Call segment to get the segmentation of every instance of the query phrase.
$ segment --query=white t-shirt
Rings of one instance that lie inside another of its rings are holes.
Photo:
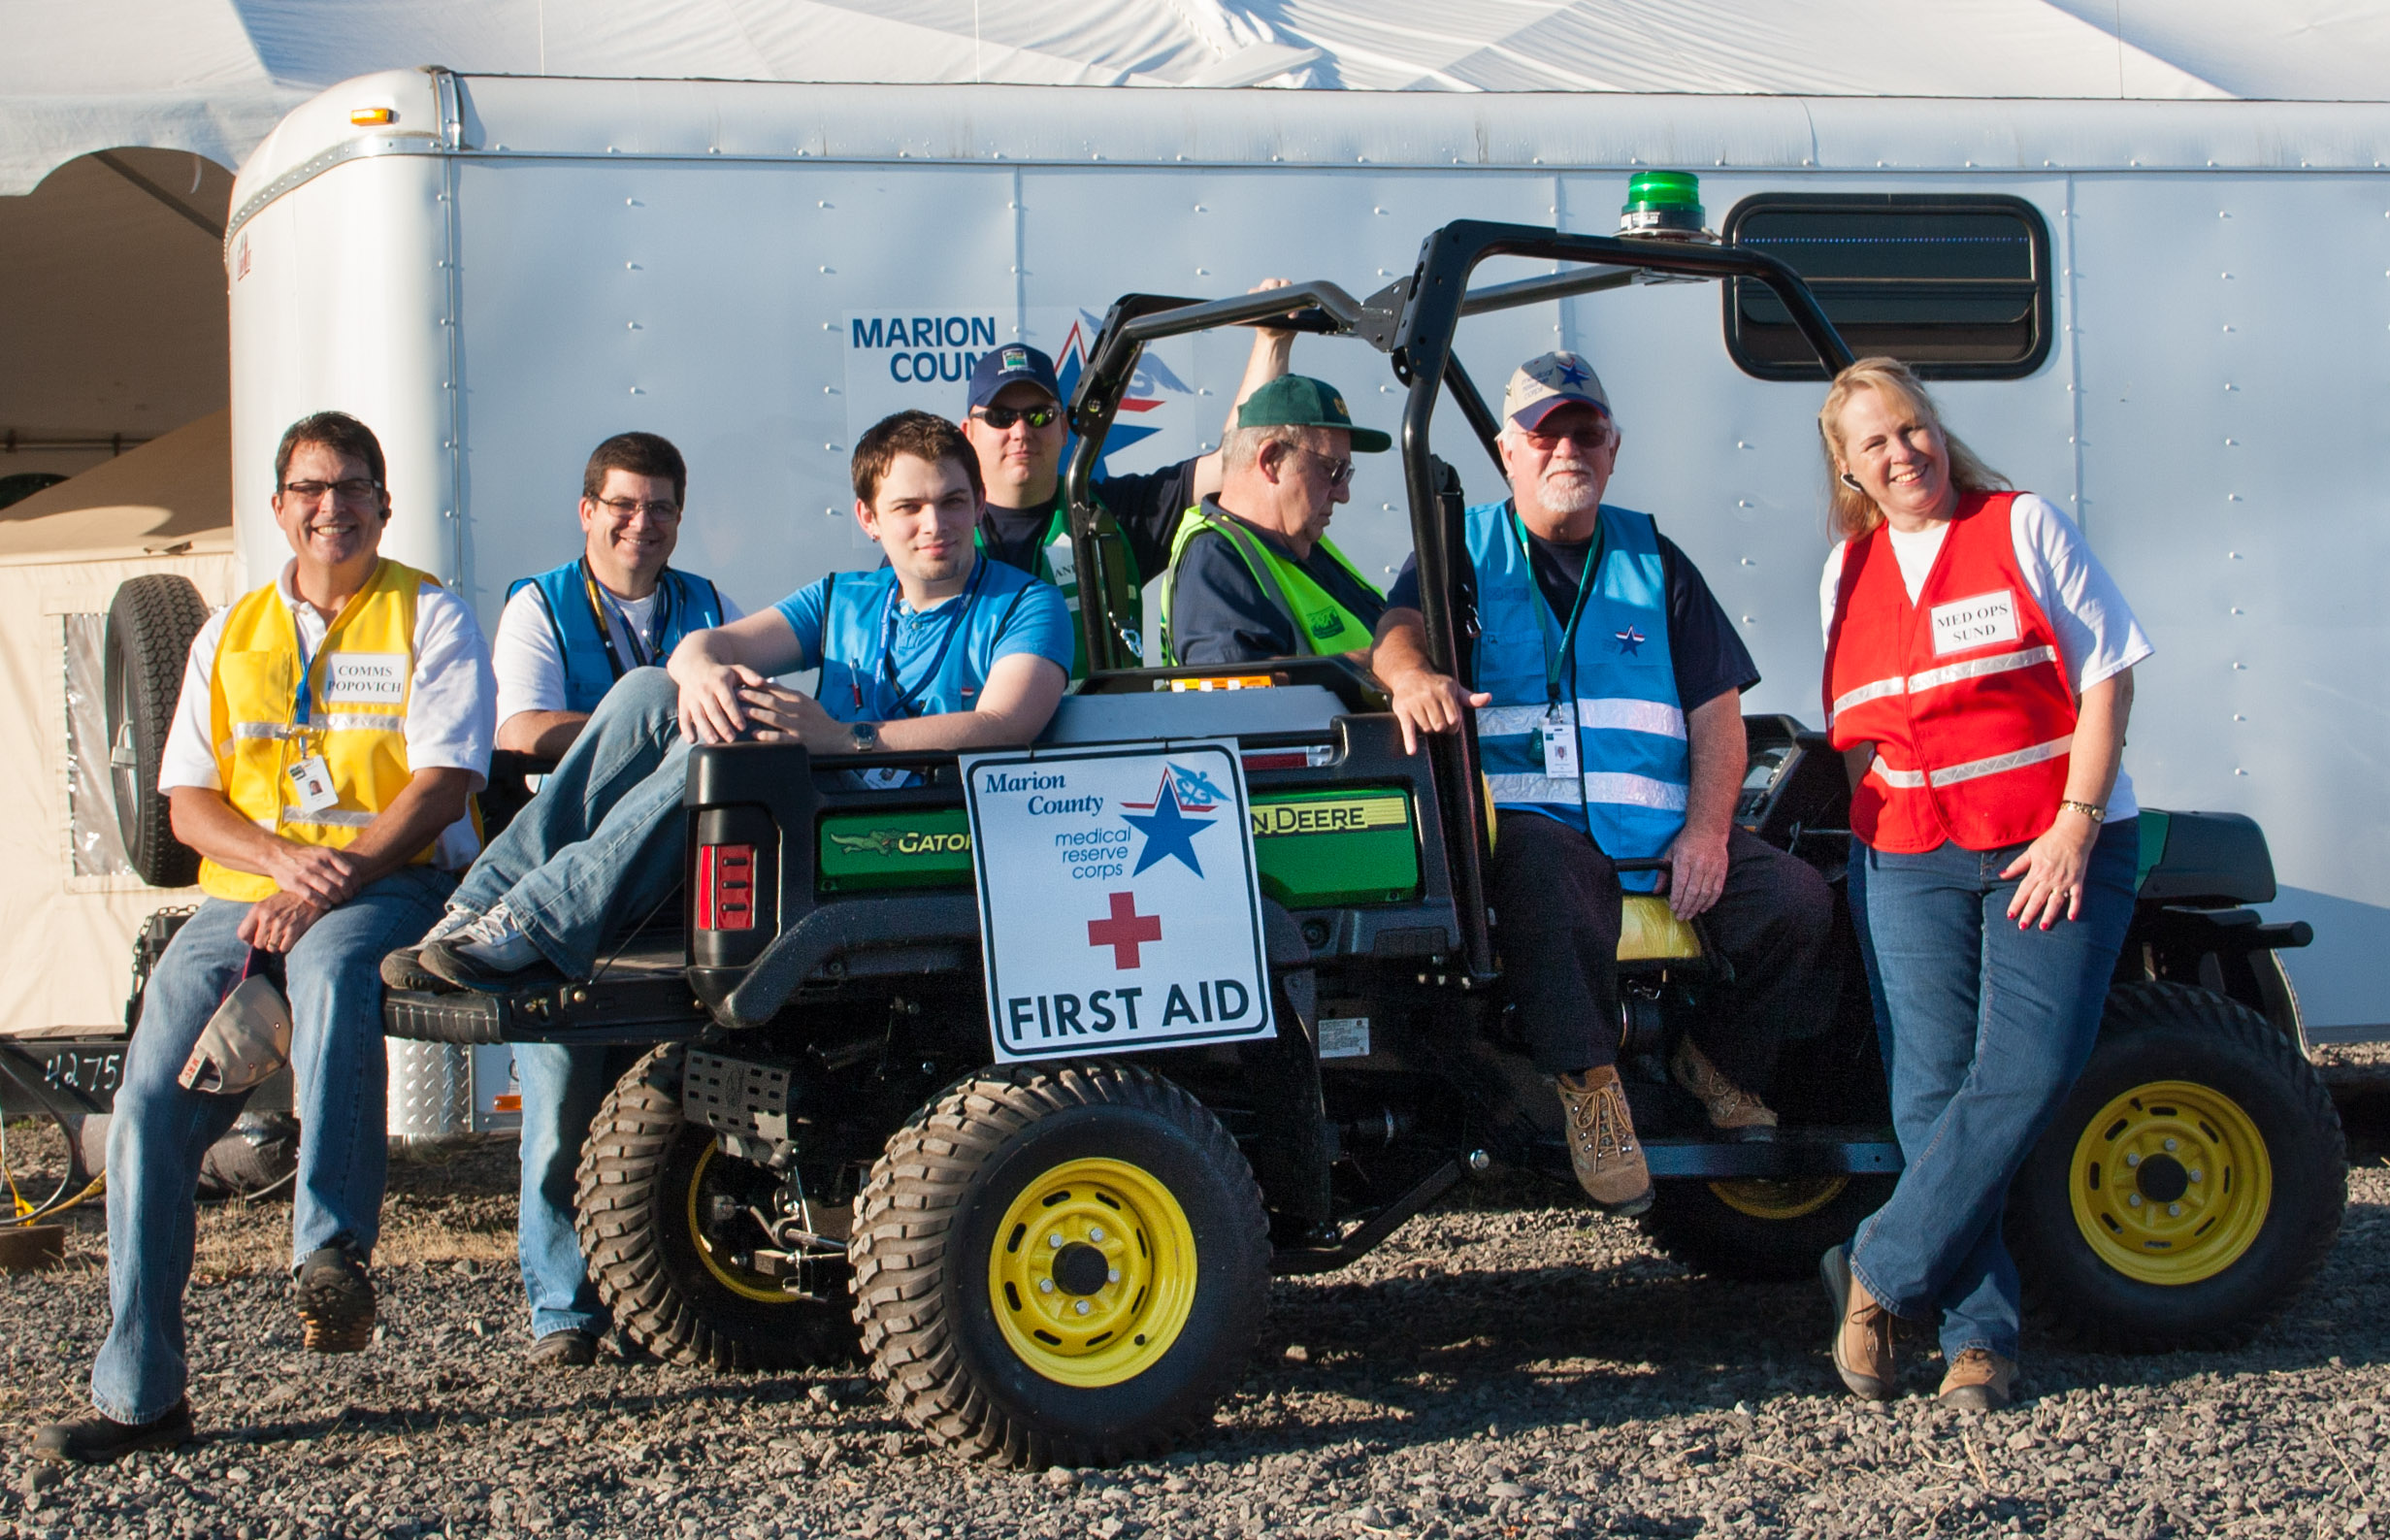
[[[404,730],[410,769],[463,769],[474,774],[475,791],[484,784],[495,737],[495,692],[485,642],[470,608],[444,589],[428,582],[419,590],[413,639],[414,663]],[[193,639],[176,713],[160,756],[160,792],[185,786],[222,791],[210,722],[213,666],[230,608],[215,609]],[[328,622],[313,606],[298,601],[290,585],[294,561],[277,577],[276,592],[294,617],[302,647],[312,658],[328,631]],[[444,830],[435,844],[434,864],[444,870],[463,871],[480,850],[470,813]]]
[[[542,597],[536,585],[526,584],[507,601],[501,617],[492,649],[499,723],[524,711],[561,711],[569,709],[562,655]],[[601,588],[608,605],[612,650],[625,671],[639,664],[629,639],[634,629],[640,638],[649,636],[661,589],[640,600],[624,600]],[[743,612],[729,597],[717,592],[723,624],[742,618]]]
[[[2030,595],[2053,627],[2063,668],[2079,693],[2150,656],[2154,650],[2122,595],[2072,520],[2046,499],[2023,492],[2012,504],[2011,526],[2015,560]],[[1930,529],[1909,534],[1886,530],[1911,601],[1915,603],[1948,530],[1947,522],[1937,521]],[[1827,555],[1820,590],[1821,624],[1829,640],[1848,542],[1838,542]],[[2130,777],[2120,765],[2107,809],[2111,822],[2137,816],[2138,808]]]

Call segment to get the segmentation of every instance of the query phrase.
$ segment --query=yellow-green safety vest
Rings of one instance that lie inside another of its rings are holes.
[[[1198,504],[1183,514],[1171,546],[1171,569],[1162,594],[1162,639],[1165,652],[1173,666],[1180,662],[1169,635],[1170,616],[1183,551],[1191,541],[1208,531],[1228,541],[1281,614],[1287,618],[1295,637],[1298,655],[1334,654],[1369,649],[1373,641],[1373,630],[1338,602],[1298,566],[1257,538],[1232,516],[1212,512]],[[1380,592],[1324,537],[1317,546],[1365,589],[1374,594]]]

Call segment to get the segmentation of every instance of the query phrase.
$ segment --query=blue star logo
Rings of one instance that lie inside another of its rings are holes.
[[[1192,836],[1216,823],[1217,819],[1194,819],[1186,817],[1172,777],[1165,772],[1152,811],[1144,814],[1123,812],[1123,819],[1145,835],[1145,842],[1131,876],[1136,876],[1167,857],[1179,859],[1199,877],[1203,875],[1198,859],[1192,847]]]
[[[1614,634],[1621,652],[1625,655],[1639,655],[1639,648],[1648,639],[1631,623],[1628,627]]]
[[[1557,377],[1561,384],[1584,384],[1589,377],[1573,355],[1561,355],[1558,362]]]

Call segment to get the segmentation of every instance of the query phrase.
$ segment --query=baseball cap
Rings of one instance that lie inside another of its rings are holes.
[[[973,369],[969,382],[966,412],[986,406],[1006,386],[1020,381],[1035,385],[1061,404],[1062,391],[1054,365],[1047,353],[1024,344],[1008,342],[983,352]]]
[[[1550,411],[1564,404],[1575,403],[1595,407],[1606,417],[1614,417],[1605,389],[1588,362],[1573,351],[1554,351],[1532,358],[1518,368],[1508,382],[1502,407],[1505,419],[1522,429],[1533,430]]]
[[[1296,426],[1347,430],[1352,436],[1352,448],[1358,452],[1381,452],[1391,448],[1391,439],[1386,432],[1355,426],[1342,395],[1328,382],[1307,377],[1288,375],[1269,381],[1255,391],[1238,410],[1237,425],[1240,429],[1278,426]]]

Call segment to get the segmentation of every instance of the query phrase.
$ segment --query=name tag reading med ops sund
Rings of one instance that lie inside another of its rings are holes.
[[[2003,590],[1981,594],[1933,606],[1930,611],[1934,651],[1939,656],[2019,639],[2019,624],[2013,591]]]

